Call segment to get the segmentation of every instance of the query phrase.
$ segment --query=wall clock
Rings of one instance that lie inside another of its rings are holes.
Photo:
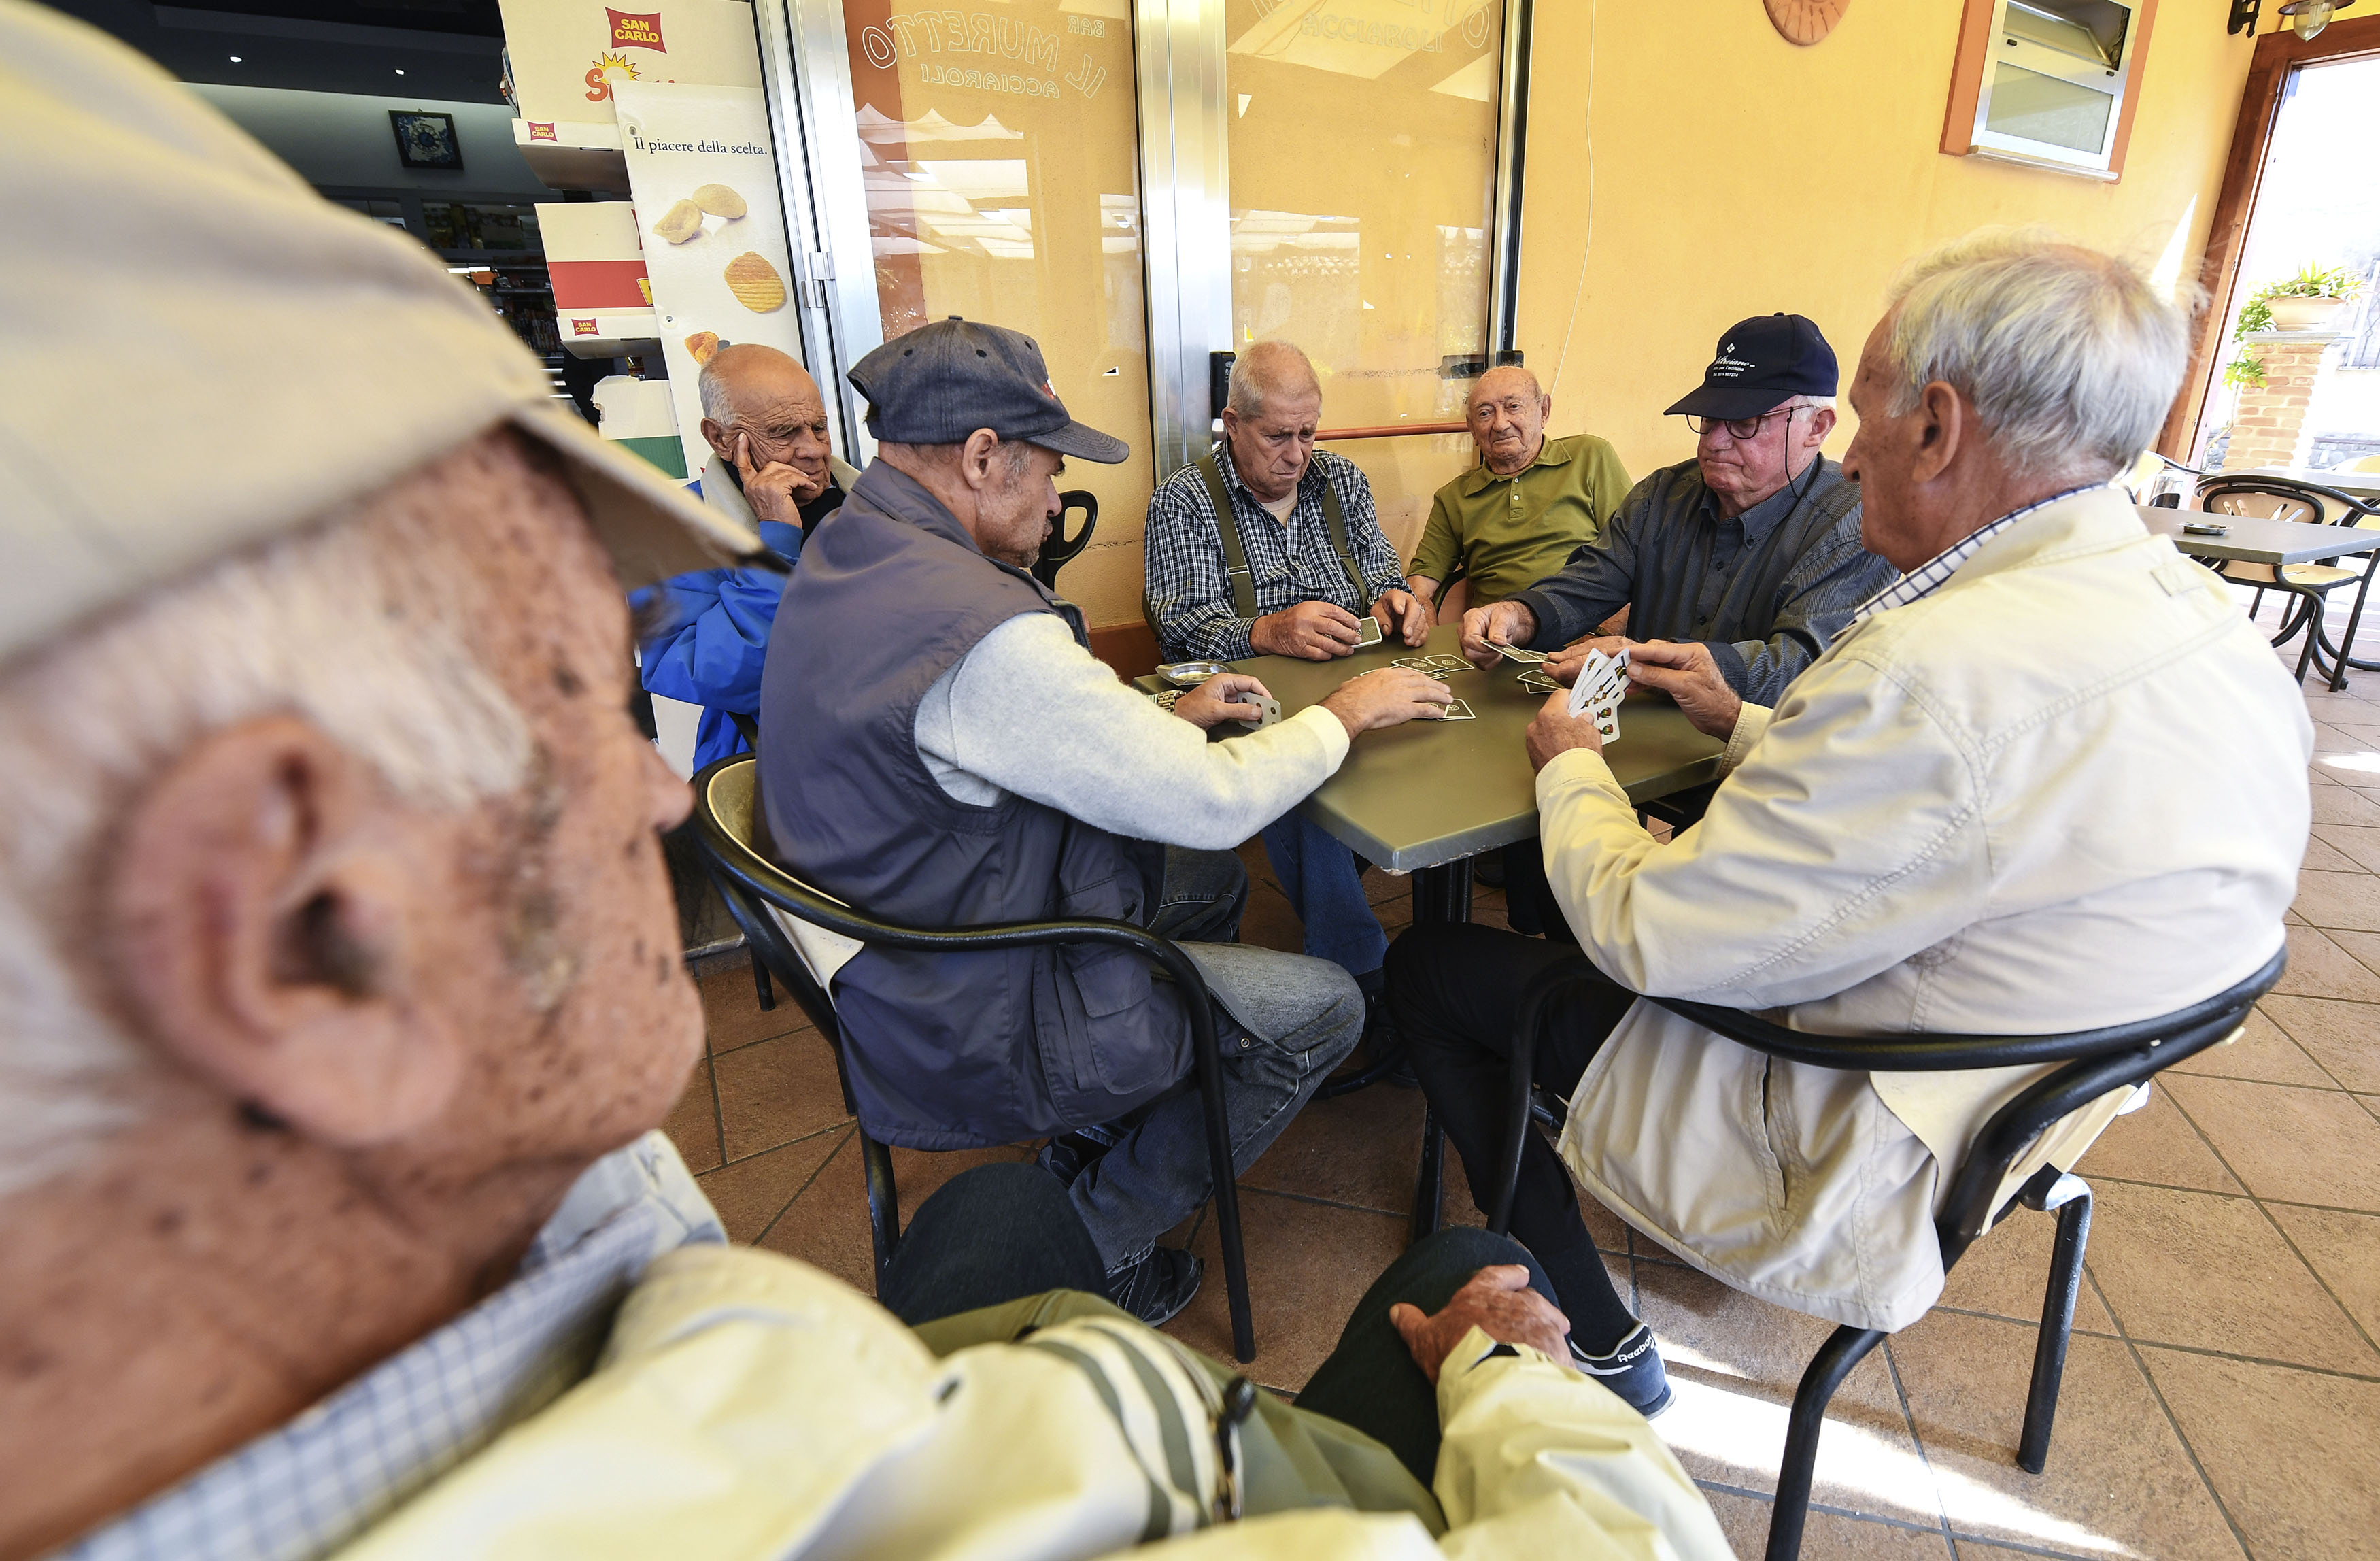
[[[1822,41],[1837,24],[1848,7],[1850,0],[1764,0],[1767,14],[1780,34],[1798,45],[1811,45]]]

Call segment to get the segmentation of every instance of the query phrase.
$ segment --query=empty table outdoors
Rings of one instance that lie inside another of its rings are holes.
[[[2313,611],[2308,631],[2315,637],[2314,665],[2329,677],[2332,690],[2347,688],[2346,673],[2374,568],[2380,561],[2380,530],[2286,521],[2255,517],[2143,506],[2137,510],[2150,531],[2169,538],[2179,549],[2198,558],[2280,566],[2329,561],[2362,553],[2367,557],[2344,640],[2333,652],[2334,665],[2325,668],[2321,612]],[[2182,528],[2192,522],[2212,522],[2228,528],[2222,536],[2190,535]]]

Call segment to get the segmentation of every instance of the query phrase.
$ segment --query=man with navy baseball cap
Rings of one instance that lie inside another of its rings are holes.
[[[1221,1013],[1227,1116],[1243,1168],[1277,1136],[1359,1037],[1366,1006],[1354,981],[1329,961],[1235,945],[1245,875],[1232,849],[1287,811],[1338,768],[1354,734],[1438,711],[1451,697],[1442,684],[1403,668],[1351,680],[1319,705],[1226,744],[1208,744],[1207,728],[1257,719],[1258,680],[1226,674],[1184,694],[1169,714],[1089,654],[1084,616],[1028,573],[1058,501],[1054,480],[1067,457],[1120,463],[1126,445],[1070,418],[1030,337],[953,316],[889,341],[851,370],[880,447],[833,522],[809,542],[776,618],[760,691],[759,784],[771,837],[787,866],[838,897],[897,922],[937,928],[1075,916],[1123,919],[1185,944]],[[868,947],[797,927],[805,956],[832,987],[858,1118],[880,1141],[934,1151],[1058,1138],[1042,1161],[1063,1180],[1099,1251],[1112,1300],[1153,1324],[1186,1305],[1199,1281],[1196,1259],[1155,1242],[1209,1196],[1200,1097],[1191,1090],[1188,1020],[1177,993],[1131,952],[1089,945],[939,956]]]

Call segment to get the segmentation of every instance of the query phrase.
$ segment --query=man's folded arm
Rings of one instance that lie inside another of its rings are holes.
[[[1466,1558],[1525,1555],[1577,1556],[1588,1561],[1673,1557],[1680,1561],[1731,1561],[1733,1552],[1694,1482],[1645,1421],[1614,1395],[1524,1345],[1500,1353],[1486,1333],[1475,1328],[1440,1366],[1438,1389],[1442,1441],[1433,1486],[1451,1530],[1440,1544],[1449,1555]]]
[[[646,691],[699,705],[746,713],[756,712],[769,637],[784,584],[783,577],[764,574],[758,584],[740,570],[718,570],[679,577],[657,589],[657,610],[664,615],[661,628],[640,646],[641,679]]]
[[[1331,713],[1316,707],[1270,727],[1220,743],[1116,679],[1112,671],[1076,644],[1062,621],[1050,614],[1027,613],[1002,623],[943,678],[946,703],[930,695],[919,710],[919,747],[958,769],[1115,834],[1195,848],[1231,849],[1294,806],[1339,767],[1349,747],[1345,728]],[[947,730],[933,731],[936,707],[948,710]]]
[[[1538,774],[1537,791],[1548,882],[1585,952],[1605,971],[1636,991],[1757,1009],[1832,996],[1945,938],[1972,919],[1989,890],[1980,854],[1961,840],[1980,825],[1978,784],[1963,754],[1918,703],[1871,665],[1839,657],[1803,677],[1713,799],[1702,822],[1666,846],[1647,835],[1601,757],[1583,749],[1560,754]]]

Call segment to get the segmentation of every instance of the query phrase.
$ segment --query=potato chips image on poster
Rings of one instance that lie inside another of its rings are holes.
[[[683,345],[697,365],[707,366],[722,347],[721,339],[715,332],[702,331],[685,336]]]
[[[694,190],[688,199],[704,213],[730,220],[743,218],[748,212],[747,203],[736,190],[723,184],[710,182]]]
[[[663,216],[652,225],[651,232],[673,244],[683,244],[700,235],[703,230],[704,211],[690,200],[682,200],[675,202]]]
[[[728,263],[723,274],[729,288],[746,308],[759,313],[773,312],[786,301],[787,293],[781,274],[766,258],[754,251],[746,251]]]

